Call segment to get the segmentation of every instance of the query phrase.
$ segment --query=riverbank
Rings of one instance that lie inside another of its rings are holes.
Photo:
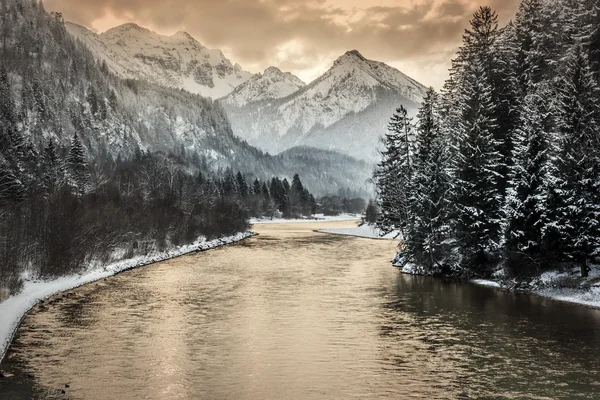
[[[250,225],[259,224],[280,224],[303,223],[328,222],[358,221],[363,217],[359,214],[341,214],[337,216],[326,216],[322,214],[316,214],[311,217],[313,218],[291,219],[275,218],[271,219],[267,218],[259,218],[261,219],[254,218],[250,220]]]
[[[375,226],[366,223],[357,226],[349,228],[327,229],[318,230],[317,232],[321,233],[341,235],[347,236],[351,236],[363,238],[376,239],[395,239],[399,236],[399,232],[392,232],[388,234],[385,234],[379,229]]]
[[[505,279],[501,270],[495,273],[493,279],[478,279],[470,280],[469,282],[476,285],[505,290],[513,290],[531,294],[559,301],[600,309],[600,265],[592,265],[588,278],[580,278],[580,267],[575,267],[565,271],[550,271],[546,272],[526,283],[519,283]],[[394,266],[400,268],[403,273],[415,275],[425,275],[416,266],[409,264],[403,266],[396,264]]]
[[[20,293],[9,298],[0,303],[0,361],[2,360],[22,319],[30,309],[40,302],[53,295],[136,268],[141,267],[179,257],[186,254],[209,250],[235,243],[255,235],[254,232],[250,231],[231,236],[210,241],[202,240],[186,245],[160,252],[154,252],[144,256],[140,256],[120,261],[97,268],[91,268],[85,273],[63,277],[48,281],[29,280],[25,282]]]

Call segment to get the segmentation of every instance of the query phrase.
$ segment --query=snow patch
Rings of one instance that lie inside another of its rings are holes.
[[[254,225],[257,224],[277,224],[300,223],[328,222],[332,222],[353,221],[357,221],[361,219],[361,215],[349,214],[343,214],[336,216],[325,216],[322,214],[315,214],[312,218],[294,219],[288,219],[276,218],[272,219],[266,218],[254,218],[250,220],[250,224]]]
[[[399,236],[399,232],[393,232],[386,234],[379,229],[375,226],[368,224],[363,224],[357,227],[349,228],[327,229],[320,230],[317,232],[324,233],[351,236],[364,238],[381,239],[394,239]]]
[[[489,287],[494,288],[500,288],[502,287],[500,283],[495,281],[489,280],[479,279],[475,279],[470,281],[472,283],[481,286]]]

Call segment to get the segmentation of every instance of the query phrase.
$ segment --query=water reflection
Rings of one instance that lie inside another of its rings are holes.
[[[1,368],[14,375],[0,381],[0,398],[153,399],[241,398],[246,399],[432,398],[534,398],[547,399],[594,398],[600,378],[600,312],[531,297],[432,279],[402,275],[388,264],[395,247],[389,242],[316,234],[312,224],[260,226],[261,236],[235,246],[191,256],[129,272],[61,295],[27,316]]]

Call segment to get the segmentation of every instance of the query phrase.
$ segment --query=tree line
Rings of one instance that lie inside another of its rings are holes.
[[[500,270],[509,278],[528,279],[550,269],[579,265],[582,276],[588,276],[588,262],[600,254],[600,2],[596,0],[523,0],[514,21],[499,29],[496,13],[490,7],[481,7],[474,15],[463,37],[463,44],[453,62],[451,76],[439,94],[432,89],[428,91],[415,122],[402,107],[391,119],[382,157],[375,174],[381,213],[377,224],[385,231],[400,230],[404,236],[403,261],[417,265],[421,273],[487,277]]]

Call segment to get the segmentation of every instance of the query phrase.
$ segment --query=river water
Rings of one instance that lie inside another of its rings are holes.
[[[233,246],[184,257],[135,270],[56,296],[27,315],[0,369],[8,376],[0,380],[0,399],[377,399],[458,399],[467,398],[600,399],[600,312],[523,294],[512,294],[472,285],[404,275],[389,265],[395,249],[393,242],[318,234],[312,229],[352,224],[339,223],[262,225],[255,228],[261,235]]]

